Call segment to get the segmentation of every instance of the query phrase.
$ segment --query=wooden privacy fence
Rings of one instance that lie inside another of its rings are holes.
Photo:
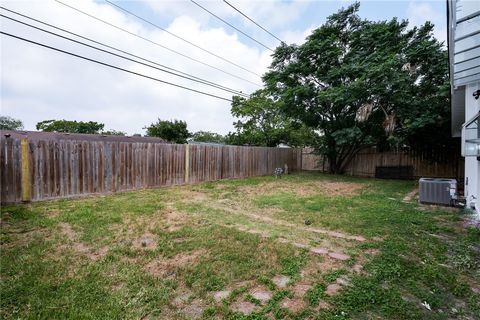
[[[58,198],[89,194],[99,194],[153,187],[230,178],[240,178],[272,174],[276,167],[283,167],[286,163],[291,170],[301,169],[301,150],[284,148],[249,147],[213,145],[182,145],[148,142],[96,141],[90,138],[88,141],[65,139],[46,140],[12,136],[6,139],[3,134],[0,144],[1,196],[1,203],[8,203]]]
[[[446,154],[435,157],[428,153],[428,150],[422,152],[404,151],[399,151],[379,152],[374,149],[366,149],[357,154],[347,167],[345,174],[354,176],[375,177],[377,167],[404,167],[409,166],[413,167],[413,174],[412,178],[427,177],[436,177],[455,178],[462,181],[464,177],[464,160],[460,153],[456,154]],[[321,156],[313,154],[312,149],[306,148],[302,150],[302,170],[315,170],[325,172],[329,171],[328,161]]]

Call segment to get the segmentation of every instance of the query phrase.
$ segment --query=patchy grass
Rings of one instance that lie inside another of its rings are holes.
[[[301,173],[277,179],[265,177],[223,181],[115,194],[106,196],[7,206],[1,208],[0,318],[74,318],[183,319],[196,318],[259,319],[366,319],[375,318],[398,319],[476,319],[480,313],[480,232],[478,228],[464,226],[463,219],[467,214],[457,210],[420,206],[413,201],[401,201],[414,187],[413,183]]]

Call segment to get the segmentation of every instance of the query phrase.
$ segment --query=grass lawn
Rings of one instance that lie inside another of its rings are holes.
[[[463,222],[469,215],[458,210],[420,206],[413,200],[403,200],[415,187],[413,182],[386,181],[323,175],[314,173],[299,173],[280,178],[261,177],[146,190],[90,198],[50,201],[25,205],[1,206],[1,228],[0,317],[4,319],[22,318],[75,319],[188,319],[192,318],[217,319],[480,319],[480,230]]]

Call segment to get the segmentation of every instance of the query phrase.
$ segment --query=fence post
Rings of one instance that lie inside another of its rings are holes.
[[[189,183],[189,144],[185,144],[184,147],[185,145],[185,183]]]
[[[22,138],[21,141],[21,183],[22,201],[26,202],[30,201],[30,188],[29,163],[28,140],[27,138]]]

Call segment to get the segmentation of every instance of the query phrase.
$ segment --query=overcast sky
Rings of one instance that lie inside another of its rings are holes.
[[[187,121],[190,131],[206,130],[225,134],[233,129],[229,102],[205,96],[112,69],[2,35],[1,40],[1,114],[21,119],[27,130],[34,130],[37,122],[48,119],[89,120],[104,123],[106,128],[124,131],[129,134],[144,133],[143,127],[158,119],[179,119]],[[191,46],[162,31],[127,14],[101,0],[95,1],[65,0],[61,1],[156,43],[148,42],[82,14],[53,0],[35,1],[1,1],[4,7],[121,49],[150,60],[243,92],[248,93],[260,88],[251,83],[262,84],[259,77]],[[263,74],[271,62],[270,51],[217,20],[188,0],[170,1],[114,1],[119,5],[192,42],[257,74]],[[300,44],[312,30],[325,22],[327,16],[348,5],[351,1],[260,1],[230,0],[232,4],[286,42]],[[231,99],[229,93],[114,57],[1,18],[1,30],[10,33],[154,77]],[[361,1],[361,18],[380,20],[396,17],[409,20],[412,24],[419,25],[430,19],[435,25],[435,34],[441,41],[446,41],[446,16],[445,1]],[[221,0],[198,2],[267,46],[275,49],[279,42],[244,18]],[[211,67],[200,64],[162,48],[159,44],[210,65]],[[28,22],[27,20],[1,10],[3,14]]]

